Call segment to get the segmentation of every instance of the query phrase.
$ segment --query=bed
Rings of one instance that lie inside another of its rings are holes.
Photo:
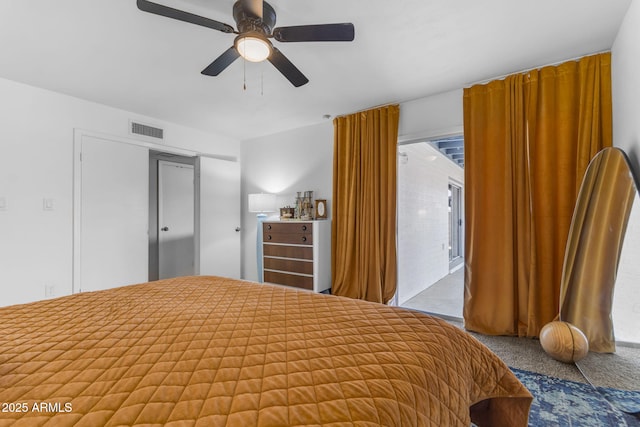
[[[177,278],[64,297],[0,309],[0,425],[106,426],[113,425],[227,426],[357,425],[362,426],[469,426],[472,420],[477,425],[526,426],[532,397],[499,358],[465,332],[437,318],[409,310],[282,287],[216,277],[197,276]]]

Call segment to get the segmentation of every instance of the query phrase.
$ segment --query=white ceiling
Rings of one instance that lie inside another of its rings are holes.
[[[0,2],[0,77],[2,77],[199,129],[220,133],[243,140],[321,122],[324,114],[338,115],[393,102],[401,102],[455,89],[506,74],[610,49],[631,0],[540,0],[533,2],[514,0],[269,0],[278,15],[276,26],[352,22],[357,35],[352,43],[274,43],[309,79],[311,83],[296,89],[269,63],[245,63],[239,59],[217,77],[202,76],[199,72],[232,44],[235,36],[139,11],[134,0],[4,0]],[[156,0],[163,4],[236,26],[231,14],[233,0]],[[246,72],[247,89],[243,91],[243,76]]]

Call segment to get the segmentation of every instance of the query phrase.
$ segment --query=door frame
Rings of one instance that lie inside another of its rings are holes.
[[[451,209],[450,216],[449,237],[451,244],[457,246],[457,254],[452,255],[450,248],[449,263],[450,272],[457,270],[457,267],[463,262],[464,254],[464,204],[463,199],[464,185],[453,178],[449,177],[448,187],[451,192],[450,201],[450,207]],[[455,234],[457,238],[457,242],[451,242],[453,239],[453,228],[455,227],[457,231]],[[454,207],[457,208],[457,219],[454,213]],[[451,220],[455,218],[457,223],[454,225]],[[457,191],[452,191],[454,187]],[[457,197],[453,197],[455,192]]]

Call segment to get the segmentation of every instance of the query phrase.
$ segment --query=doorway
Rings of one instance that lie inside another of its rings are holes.
[[[233,278],[240,278],[240,168],[238,162],[203,156],[191,157],[157,151],[149,151],[149,207],[148,250],[149,254],[148,273],[150,281],[181,275],[214,275]],[[174,206],[169,209],[178,209],[182,211],[179,215],[185,218],[191,216],[192,220],[189,225],[172,225],[160,222],[159,179],[159,164],[176,164],[178,167],[166,167],[168,174],[181,176],[182,184],[166,183],[169,188],[175,186],[178,193],[172,201],[165,202]],[[171,246],[166,248],[166,256],[161,255],[161,240],[167,236]],[[160,261],[162,257],[169,264],[168,271],[161,272]],[[188,248],[186,237],[193,226],[193,237]],[[176,226],[181,231],[179,236],[171,238],[170,234]],[[168,230],[160,230],[167,226]]]
[[[195,267],[195,207],[196,203],[195,190],[195,158],[160,152],[151,151],[149,157],[149,280],[156,280],[196,274]]]
[[[402,306],[453,318],[461,318],[463,301],[464,225],[463,221],[464,203],[464,169],[450,151],[456,149],[450,145],[462,139],[447,138],[440,148],[432,141],[407,142],[398,147],[398,223],[397,227],[398,261],[398,283],[397,302]]]

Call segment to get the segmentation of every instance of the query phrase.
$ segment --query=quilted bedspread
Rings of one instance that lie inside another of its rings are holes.
[[[477,425],[526,426],[531,396],[499,358],[467,333],[434,317],[399,308],[274,286],[214,277],[184,277],[65,297],[0,309],[0,426],[58,426],[157,425],[180,426],[306,426],[310,425],[407,426],[469,426],[472,419]]]

